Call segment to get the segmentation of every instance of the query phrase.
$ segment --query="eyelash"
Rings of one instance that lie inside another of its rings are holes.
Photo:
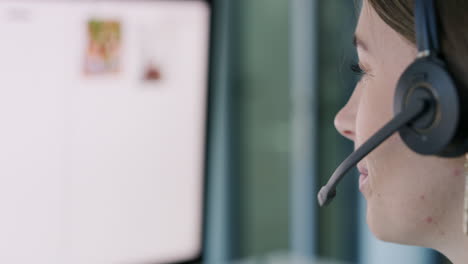
[[[362,68],[361,67],[359,64],[360,63],[352,63],[350,66],[350,70],[360,77],[364,76],[366,73],[366,71]]]

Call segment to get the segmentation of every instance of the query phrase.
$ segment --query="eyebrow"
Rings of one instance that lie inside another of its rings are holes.
[[[356,48],[361,47],[363,50],[368,51],[368,48],[366,44],[360,37],[355,34],[353,38],[353,44]]]

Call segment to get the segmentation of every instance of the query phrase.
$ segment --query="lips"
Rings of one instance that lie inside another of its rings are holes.
[[[364,186],[368,181],[369,177],[368,176],[368,170],[364,165],[360,164],[356,167],[358,167],[358,171],[360,172],[359,183],[359,188],[361,191],[361,193]]]

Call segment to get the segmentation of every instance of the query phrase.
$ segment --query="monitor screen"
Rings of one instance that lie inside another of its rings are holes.
[[[0,0],[0,263],[80,264],[135,263],[162,263],[183,262],[197,257],[201,253],[202,241],[205,144],[210,8],[206,1],[146,1],[124,0],[116,1]]]

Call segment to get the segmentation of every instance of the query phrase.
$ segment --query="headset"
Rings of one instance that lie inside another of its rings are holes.
[[[326,185],[322,187],[318,195],[319,206],[326,206],[336,195],[336,187],[343,177],[365,157],[397,131],[404,142],[414,152],[424,155],[434,155],[442,157],[459,157],[468,151],[468,116],[467,109],[461,109],[467,101],[462,102],[455,80],[451,76],[441,55],[438,35],[436,9],[434,0],[414,0],[414,13],[416,37],[418,54],[414,62],[408,66],[399,79],[394,97],[394,118],[385,125],[342,162],[333,174]]]

